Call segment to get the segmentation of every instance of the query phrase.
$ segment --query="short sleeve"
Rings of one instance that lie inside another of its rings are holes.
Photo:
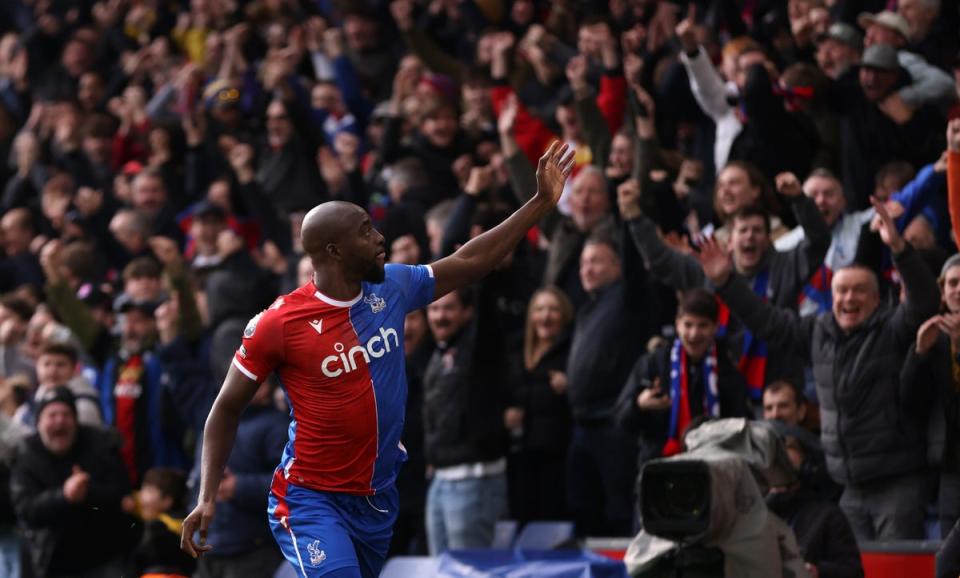
[[[406,312],[414,311],[423,307],[433,301],[435,289],[434,274],[431,265],[418,265],[412,266],[406,265],[392,264],[387,266],[387,275],[398,283],[406,299]]]
[[[258,383],[262,383],[277,367],[283,359],[283,351],[282,318],[275,305],[270,308],[256,315],[248,322],[244,330],[242,342],[234,356],[233,363],[244,375]]]

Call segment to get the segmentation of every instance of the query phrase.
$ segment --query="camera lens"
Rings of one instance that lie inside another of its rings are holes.
[[[650,495],[650,505],[657,515],[665,519],[678,520],[688,519],[693,520],[700,519],[706,510],[708,503],[708,494],[709,486],[708,481],[702,475],[695,473],[678,473],[661,477],[649,487]]]

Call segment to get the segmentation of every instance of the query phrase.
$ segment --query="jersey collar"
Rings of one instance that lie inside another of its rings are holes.
[[[343,301],[334,299],[320,292],[311,281],[311,285],[314,289],[314,296],[318,299],[334,307],[349,308],[359,302],[362,297],[363,293],[362,289],[355,297],[348,301]]]

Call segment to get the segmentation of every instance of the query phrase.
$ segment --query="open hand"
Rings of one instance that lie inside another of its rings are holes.
[[[704,240],[700,247],[700,251],[698,255],[698,259],[706,275],[714,285],[718,287],[724,285],[727,281],[732,271],[732,265],[728,250],[725,244],[712,237]]]
[[[569,145],[562,144],[558,141],[553,141],[547,150],[539,160],[536,173],[538,189],[535,198],[544,199],[554,206],[558,202],[566,181],[573,169],[575,160],[573,153],[567,154],[570,149]]]
[[[883,241],[891,250],[895,254],[899,254],[904,250],[906,243],[895,225],[893,218],[889,213],[884,203],[875,196],[871,196],[871,203],[875,209],[878,219],[876,218],[870,227],[878,231]]]

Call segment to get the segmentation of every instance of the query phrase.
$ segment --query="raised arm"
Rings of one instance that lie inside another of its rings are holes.
[[[730,309],[757,337],[767,342],[770,348],[785,351],[792,351],[801,354],[806,362],[810,357],[810,344],[816,316],[810,316],[800,319],[794,311],[776,307],[757,297],[742,279],[732,274],[732,265],[725,247],[715,239],[710,238],[703,242],[699,256],[704,273],[716,288],[717,295],[725,302]]]
[[[726,99],[723,79],[713,65],[705,51],[699,44],[696,37],[695,11],[691,11],[685,19],[678,24],[675,31],[682,47],[681,60],[687,71],[690,87],[695,99],[702,110],[716,122],[723,117],[731,112],[731,108]]]
[[[832,240],[830,229],[813,200],[803,194],[800,182],[793,173],[786,172],[776,175],[776,188],[784,197],[788,198],[798,222],[802,227],[805,233],[803,241],[793,249],[784,253],[790,259],[797,286],[788,290],[791,295],[796,295],[823,262]]]
[[[935,164],[929,164],[920,169],[916,176],[901,189],[892,195],[891,200],[899,203],[903,208],[903,213],[895,219],[899,231],[903,231],[916,216],[920,214],[930,205],[935,193],[941,191],[945,181],[942,173],[938,172]]]
[[[943,375],[953,366],[950,359],[952,346],[950,332],[956,333],[960,326],[956,323],[960,320],[954,315],[936,315],[924,322],[917,331],[916,339],[908,351],[900,372],[900,381],[899,398],[901,402],[907,401],[912,409],[916,410],[938,389],[952,381],[948,375]]]
[[[947,73],[928,63],[921,57],[901,49],[898,53],[898,61],[901,66],[906,69],[912,80],[911,84],[901,89],[897,94],[902,101],[909,106],[916,108],[928,103],[948,103],[955,99],[954,88],[954,82]]]
[[[628,225],[631,238],[644,260],[652,276],[674,289],[683,290],[704,286],[706,278],[700,265],[695,258],[670,247],[658,236],[655,223],[642,213],[640,206],[640,184],[632,179],[618,186],[618,203],[621,216]]]
[[[880,201],[873,197],[871,201],[877,214],[875,224],[885,245],[889,248],[905,289],[906,298],[898,307],[893,317],[894,328],[901,342],[905,344],[912,342],[917,331],[922,324],[937,313],[940,301],[940,292],[935,277],[921,257],[902,237],[896,227],[893,219]]]
[[[593,164],[602,169],[606,163],[609,153],[612,136],[601,110],[598,105],[596,96],[587,82],[587,61],[585,56],[577,55],[567,64],[566,71],[567,77],[574,92],[574,106],[585,139],[593,155]]]
[[[432,264],[436,282],[435,299],[453,290],[476,281],[483,277],[505,258],[523,238],[527,231],[553,210],[559,199],[566,181],[572,170],[574,162],[573,155],[567,155],[568,145],[553,142],[539,161],[537,172],[537,191],[533,198],[496,227],[474,238],[453,254]]]

